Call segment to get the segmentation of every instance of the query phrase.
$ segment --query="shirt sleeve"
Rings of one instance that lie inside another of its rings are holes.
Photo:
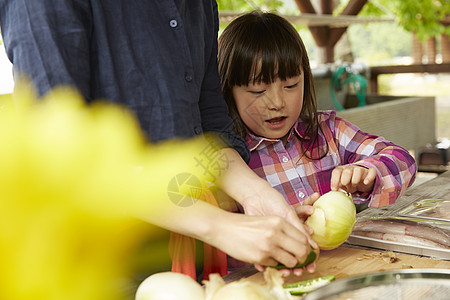
[[[227,145],[234,148],[241,156],[246,163],[248,163],[250,159],[250,153],[244,139],[234,133],[233,129],[233,123],[231,119],[228,115],[228,109],[225,101],[222,95],[220,85],[220,79],[218,74],[217,55],[218,50],[217,39],[217,35],[219,27],[217,5],[214,1],[214,23],[215,31],[213,45],[208,58],[206,72],[202,85],[202,89],[199,104],[201,113],[203,132],[216,132],[222,137]]]
[[[53,87],[59,85],[70,85],[76,87],[86,98],[89,94],[89,84],[90,80],[89,63],[90,18],[89,1],[46,0],[34,1],[27,1],[5,0],[0,7],[0,19],[3,37],[7,54],[13,65],[14,78],[20,75],[26,76],[31,80],[41,95]]]
[[[369,168],[375,168],[377,171],[377,175],[372,193],[368,196],[369,206],[377,207],[392,204],[397,200],[414,181],[417,171],[417,165],[414,159],[407,150],[379,136],[371,135],[362,131],[355,125],[338,117],[334,117],[334,124],[336,144],[338,144],[341,164],[353,164]]]

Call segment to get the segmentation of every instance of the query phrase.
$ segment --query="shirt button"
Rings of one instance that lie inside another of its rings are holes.
[[[289,161],[288,157],[284,156],[283,156],[282,160],[285,164],[286,163]]]
[[[170,27],[174,28],[177,27],[178,24],[176,20],[174,19],[172,20],[170,20],[169,25],[170,23]]]
[[[192,77],[189,73],[185,73],[185,79],[187,82],[191,82],[193,78]]]
[[[304,198],[305,196],[305,194],[304,193],[300,191],[298,194],[298,195],[300,198]]]
[[[202,133],[202,131],[200,127],[196,126],[195,128],[194,126],[194,133],[198,135]]]

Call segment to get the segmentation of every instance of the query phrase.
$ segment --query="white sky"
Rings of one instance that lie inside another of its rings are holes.
[[[5,50],[3,45],[1,45],[0,48],[0,94],[3,94],[12,93],[14,84],[12,74],[12,66],[9,60],[6,55]]]

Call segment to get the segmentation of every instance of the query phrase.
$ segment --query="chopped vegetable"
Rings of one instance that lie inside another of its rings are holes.
[[[283,280],[281,272],[278,271],[272,268],[267,268],[264,272],[264,277],[265,283],[261,284],[250,281],[244,278],[240,280],[225,284],[224,280],[217,274],[210,274],[209,280],[203,281],[206,295],[205,300],[243,300],[241,299],[250,300],[292,300],[290,293],[283,288]]]
[[[321,287],[326,285],[335,279],[335,275],[328,275],[330,276],[325,276],[299,282],[288,284],[283,285],[283,288],[288,291],[291,295],[302,295],[302,294],[311,292]]]

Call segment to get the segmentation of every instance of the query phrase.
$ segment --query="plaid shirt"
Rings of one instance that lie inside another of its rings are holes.
[[[358,127],[336,116],[335,111],[319,111],[318,117],[321,130],[315,147],[303,155],[303,149],[309,149],[310,143],[310,137],[305,136],[306,126],[300,119],[295,123],[285,146],[281,140],[276,140],[259,137],[249,133],[245,139],[251,151],[251,159],[249,165],[260,177],[266,180],[285,197],[291,205],[296,206],[314,192],[318,192],[322,195],[330,190],[331,173],[334,168],[341,165],[352,164],[370,168],[376,168],[377,174],[372,193],[367,197],[368,205],[377,207],[392,204],[397,200],[414,181],[417,170],[417,166],[415,161],[408,151],[390,142],[383,138],[362,132]],[[316,158],[318,153],[323,154],[327,149],[328,143],[328,152],[321,160],[311,160],[307,156],[311,157],[311,151]]]

